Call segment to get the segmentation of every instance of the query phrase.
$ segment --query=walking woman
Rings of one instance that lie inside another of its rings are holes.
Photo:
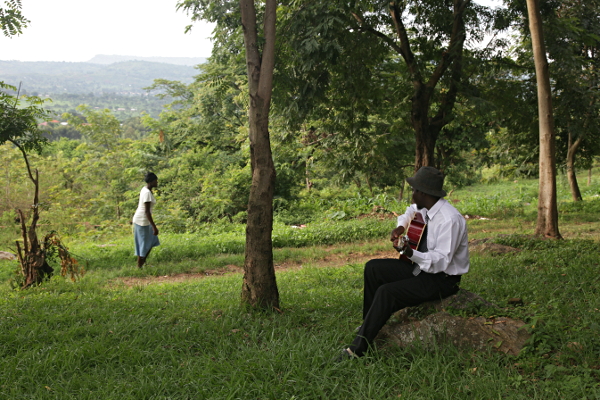
[[[137,267],[142,268],[152,248],[160,244],[158,237],[159,231],[152,217],[152,211],[156,202],[151,189],[158,187],[158,177],[151,172],[146,174],[145,179],[146,185],[141,190],[139,200],[138,207],[132,219],[135,245],[135,254],[137,257]]]

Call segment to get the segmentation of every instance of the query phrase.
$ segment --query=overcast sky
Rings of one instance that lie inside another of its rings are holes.
[[[79,62],[88,61],[97,54],[148,57],[207,57],[211,55],[212,45],[210,40],[212,25],[205,23],[195,23],[191,33],[184,34],[185,27],[192,22],[185,13],[176,11],[177,0],[22,0],[24,16],[31,21],[29,26],[24,30],[22,35],[9,38],[0,35],[0,60],[41,61],[62,61]],[[496,6],[501,4],[501,0],[476,0],[477,2]]]
[[[184,34],[185,27],[191,23],[191,19],[182,11],[176,11],[177,0],[104,0],[100,1],[88,0],[22,0],[24,16],[31,21],[22,35],[9,38],[0,35],[0,60],[41,61],[66,61],[77,62],[88,61],[97,54],[116,55],[129,55],[143,57],[159,56],[164,57],[208,57],[211,53],[212,45],[210,40],[212,26],[206,23],[195,23],[191,33]]]

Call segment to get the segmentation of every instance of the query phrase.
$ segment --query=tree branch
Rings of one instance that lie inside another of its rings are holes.
[[[37,183],[36,179],[34,179],[28,159],[26,152],[22,146],[16,141],[13,139],[9,137],[8,140],[9,141],[15,145],[21,152],[25,161],[28,173],[30,180],[35,184],[33,185],[37,185]]]
[[[422,85],[422,77],[410,45],[410,42],[407,31],[402,19],[402,12],[398,6],[398,2],[392,2],[390,5],[390,11],[396,32],[400,41],[400,53],[404,59],[410,71],[414,84]]]
[[[431,88],[435,87],[455,58],[461,55],[466,37],[463,15],[471,0],[454,0],[454,19],[450,42],[447,49],[442,55],[441,61],[430,78],[426,85]]]
[[[366,25],[362,17],[355,13],[351,13],[356,20],[359,24],[358,29],[362,31],[370,33],[380,38],[393,49],[404,58],[403,50],[393,39],[379,31],[370,26]]]
[[[260,73],[261,60],[258,48],[257,37],[256,14],[255,6],[253,0],[240,0],[240,5],[242,24],[242,28],[244,32],[244,38],[246,54],[249,90],[252,100],[252,95],[258,91],[258,84]]]
[[[264,19],[264,29],[265,43],[261,57],[260,76],[260,80],[258,90],[258,95],[268,104],[270,101],[272,93],[273,75],[275,60],[276,25],[276,18],[277,0],[267,0],[266,3]]]

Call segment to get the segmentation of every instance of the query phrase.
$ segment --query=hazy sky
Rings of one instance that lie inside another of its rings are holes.
[[[191,33],[184,34],[185,27],[191,23],[191,19],[182,11],[176,11],[177,0],[104,0],[100,1],[88,0],[22,0],[24,16],[31,21],[22,35],[9,38],[0,35],[0,60],[41,61],[71,61],[76,62],[87,61],[97,54],[116,55],[130,55],[144,57],[156,56],[167,57],[210,57],[212,46],[210,39],[212,26],[206,23],[195,23]]]
[[[0,35],[0,60],[41,61],[65,61],[78,62],[87,61],[97,54],[148,57],[154,56],[167,57],[207,57],[211,55],[212,44],[210,40],[212,25],[203,22],[195,23],[190,34],[184,34],[185,27],[192,21],[185,13],[176,11],[177,0],[22,0],[24,16],[32,22],[22,35],[9,38]],[[477,2],[492,5],[499,5],[501,0],[476,0]]]

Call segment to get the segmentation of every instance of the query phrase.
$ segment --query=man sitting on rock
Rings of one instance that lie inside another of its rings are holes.
[[[435,168],[426,166],[419,169],[414,177],[406,178],[413,190],[412,199],[413,204],[409,206],[404,214],[398,217],[398,226],[391,232],[391,240],[395,248],[403,253],[407,259],[374,259],[367,262],[364,271],[363,323],[350,347],[342,351],[336,361],[363,356],[381,329],[393,313],[403,308],[446,297],[456,293],[462,275],[469,271],[468,235],[465,219],[456,208],[443,198],[447,193],[442,189],[444,175]],[[417,213],[421,213],[426,224],[418,248],[414,250],[402,241],[402,236]]]

